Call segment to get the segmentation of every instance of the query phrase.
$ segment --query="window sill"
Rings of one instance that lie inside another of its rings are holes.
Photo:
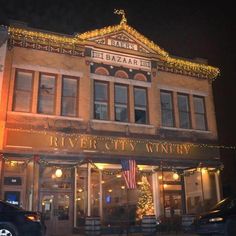
[[[91,122],[98,123],[104,123],[117,125],[130,126],[142,127],[151,128],[155,128],[155,126],[154,125],[144,124],[138,124],[134,123],[122,122],[116,121],[102,120],[92,119]]]
[[[179,131],[195,132],[204,133],[211,133],[211,131],[207,130],[202,130],[192,129],[188,129],[173,127],[169,127],[161,126],[160,129],[172,130]]]
[[[80,121],[84,120],[82,118],[74,117],[64,116],[50,115],[46,114],[32,113],[20,112],[8,111],[8,113],[6,114],[13,115],[25,116],[36,117],[40,117],[45,118],[45,117],[54,119],[67,120],[71,120]]]

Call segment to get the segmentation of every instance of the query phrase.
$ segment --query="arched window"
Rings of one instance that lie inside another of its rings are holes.
[[[124,78],[124,79],[128,79],[128,75],[125,71],[121,70],[119,70],[115,73],[115,77]]]
[[[143,81],[147,81],[147,80],[146,76],[141,73],[137,73],[136,75],[135,73],[134,79],[136,80]]]
[[[102,75],[110,76],[109,75],[109,73],[107,69],[103,67],[99,67],[95,70],[95,74]]]

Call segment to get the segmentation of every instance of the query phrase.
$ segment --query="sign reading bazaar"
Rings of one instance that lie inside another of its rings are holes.
[[[188,158],[192,159],[217,158],[218,156],[218,150],[213,148],[202,147],[190,143],[170,142],[152,139],[138,139],[122,137],[89,135],[85,134],[67,134],[60,132],[51,132],[30,130],[12,129],[8,128],[6,132],[6,141],[4,147],[6,149],[35,150],[42,152],[52,152],[51,155],[55,151],[70,154],[78,154],[84,151],[91,151],[98,154],[106,154],[127,155],[136,156],[170,158]]]
[[[111,64],[118,64],[123,66],[137,68],[150,71],[151,69],[151,61],[138,57],[134,57],[128,56],[121,54],[115,53],[111,53],[107,51],[102,51],[92,50],[91,55],[91,56],[94,60],[95,61]]]

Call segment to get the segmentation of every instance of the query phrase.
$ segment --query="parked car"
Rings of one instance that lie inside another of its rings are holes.
[[[0,236],[33,236],[41,236],[45,235],[45,227],[40,213],[38,212],[27,211],[21,208],[15,206],[6,202],[0,200]]]
[[[224,199],[214,206],[210,211],[200,215],[196,220],[194,224],[194,232],[200,235],[217,235],[232,236],[236,236],[236,197],[231,197],[229,198]]]

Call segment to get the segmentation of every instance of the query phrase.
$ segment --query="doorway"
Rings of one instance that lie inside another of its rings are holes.
[[[41,207],[42,207],[41,211],[42,211],[45,222],[47,229],[47,236],[53,236],[66,235],[72,232],[73,213],[72,209],[73,203],[71,194],[67,192],[53,192],[47,193],[45,192],[41,193]]]
[[[72,168],[60,168],[49,165],[45,167],[42,166],[40,172],[40,210],[43,214],[43,215],[47,229],[47,233],[46,236],[56,236],[67,235],[71,233],[73,228],[73,209],[74,201],[73,190],[74,176]],[[56,174],[59,171],[60,175]]]

